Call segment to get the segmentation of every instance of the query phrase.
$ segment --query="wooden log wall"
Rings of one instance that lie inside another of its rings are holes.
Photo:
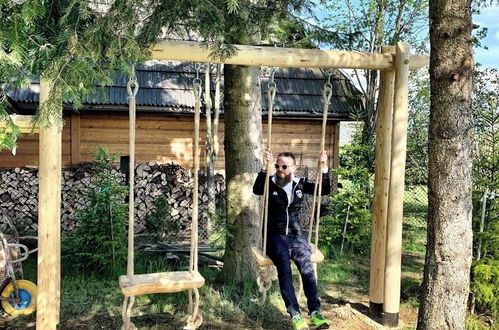
[[[93,160],[91,153],[98,145],[107,147],[110,152],[120,152],[124,155],[128,154],[128,114],[124,113],[84,112],[80,114],[65,115],[64,120],[62,155],[62,165],[66,168],[82,162],[88,162]],[[147,113],[139,113],[137,117],[136,140],[136,163],[152,161],[160,163],[174,162],[186,167],[193,167],[193,118],[189,116],[171,115]],[[274,118],[273,125],[273,148],[274,154],[283,151],[292,151],[298,155],[297,162],[303,157],[303,165],[315,170],[320,144],[321,124],[320,120]],[[18,141],[17,152],[15,156],[7,151],[0,152],[0,168],[8,168],[32,166],[38,167],[38,134],[24,134]],[[330,157],[330,168],[337,164],[339,124],[328,123],[328,129],[326,135],[326,148]],[[220,126],[220,151],[216,165],[216,171],[223,171],[224,167],[223,134],[224,128],[222,119]],[[204,147],[205,129],[205,123],[201,121],[200,145]],[[201,168],[205,165],[204,149],[202,147]],[[266,130],[265,117],[262,129]]]

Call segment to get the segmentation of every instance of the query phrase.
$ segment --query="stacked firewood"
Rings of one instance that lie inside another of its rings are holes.
[[[136,164],[135,173],[136,230],[139,232],[145,228],[145,219],[148,213],[153,210],[155,199],[163,195],[170,205],[170,215],[172,219],[180,221],[183,228],[188,230],[191,222],[193,179],[192,172],[176,164],[158,164],[154,162]],[[16,168],[14,169],[0,169],[0,207],[17,223],[21,223],[36,231],[37,225],[38,203],[38,169]],[[82,192],[94,188],[96,165],[91,163],[85,163],[62,172],[61,226],[63,230],[70,230],[77,226],[76,211],[85,208]],[[205,173],[200,173],[199,197],[200,226],[206,225],[209,213],[216,212],[208,209],[208,199]],[[223,176],[215,175],[216,206],[220,207],[220,201],[224,199],[225,184]],[[119,173],[122,185],[127,185],[124,173]],[[118,167],[112,171],[120,172]]]

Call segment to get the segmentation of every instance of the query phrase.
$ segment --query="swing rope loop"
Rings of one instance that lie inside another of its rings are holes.
[[[270,76],[270,80],[268,84],[268,89],[272,89],[274,90],[274,94],[275,96],[276,84],[274,80],[276,69],[277,68],[273,67],[271,69]]]

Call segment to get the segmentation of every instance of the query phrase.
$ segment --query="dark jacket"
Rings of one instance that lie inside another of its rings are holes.
[[[305,178],[295,177],[292,186],[293,201],[288,205],[287,193],[275,183],[271,176],[269,186],[268,226],[267,229],[268,234],[272,234],[285,235],[289,233],[301,233],[301,229],[299,216],[299,212],[303,204],[303,194],[313,194],[315,183],[309,181]],[[266,173],[262,171],[259,172],[253,187],[253,193],[257,195],[263,195]],[[322,195],[326,195],[330,193],[329,175],[324,172],[322,182]]]

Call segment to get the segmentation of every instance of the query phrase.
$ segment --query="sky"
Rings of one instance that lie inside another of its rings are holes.
[[[499,4],[491,7],[481,9],[480,14],[473,14],[473,23],[479,25],[481,29],[483,27],[488,27],[488,33],[486,38],[481,43],[489,48],[487,50],[482,48],[475,49],[475,62],[481,63],[483,68],[499,68]],[[327,11],[321,5],[317,4],[315,14],[319,18],[323,18]],[[356,3],[356,0],[351,0],[355,3]]]
[[[479,15],[473,15],[473,23],[478,25],[481,27],[488,27],[488,32],[487,36],[483,42],[489,49],[488,50],[482,49],[475,49],[475,62],[480,63],[485,67],[490,68],[499,68],[499,6],[491,7],[482,9]]]

